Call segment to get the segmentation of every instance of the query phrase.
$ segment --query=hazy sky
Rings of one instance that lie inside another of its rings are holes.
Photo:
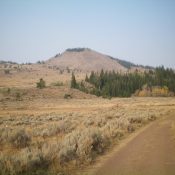
[[[103,53],[139,64],[150,65],[156,66],[161,65],[169,66],[175,68],[175,0],[0,0],[0,60],[10,60],[20,62],[34,62],[38,60],[44,60],[53,56],[58,53],[63,52],[66,48],[83,47],[87,47]]]

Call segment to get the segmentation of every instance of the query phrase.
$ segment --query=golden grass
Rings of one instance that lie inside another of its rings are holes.
[[[112,98],[111,100],[96,97],[68,87],[72,73],[65,72],[61,74],[58,70],[51,69],[47,68],[42,65],[23,65],[20,70],[12,69],[8,75],[4,75],[3,68],[0,68],[0,80],[1,84],[0,95],[0,174],[4,175],[11,174],[24,174],[27,172],[35,172],[39,170],[41,174],[47,173],[56,174],[60,173],[67,174],[73,174],[84,165],[91,163],[95,160],[97,156],[103,154],[107,148],[111,145],[142,126],[169,112],[175,108],[175,98]],[[42,77],[46,82],[47,88],[41,89],[36,89],[36,82]],[[63,82],[64,86],[53,87],[49,85],[58,81]],[[84,79],[86,73],[78,73],[78,80]],[[64,99],[64,94],[69,94],[74,98],[70,99]]]
[[[36,87],[36,81],[37,83],[39,79],[42,78],[46,81],[46,86],[49,86],[54,83],[60,81],[58,82],[62,82],[66,85],[68,85],[70,84],[71,76],[71,72],[68,73],[66,69],[62,71],[64,72],[60,74],[60,70],[54,69],[50,69],[46,66],[48,65],[40,65],[34,64],[32,65],[21,65],[20,64],[19,69],[14,69],[13,66],[10,70],[10,74],[6,74],[4,73],[4,69],[2,65],[0,65],[0,83],[1,81],[0,87],[14,87],[21,88]],[[74,72],[78,81],[84,79],[86,74],[85,72],[77,72],[75,69]]]
[[[51,95],[48,97],[42,98],[34,97],[30,101],[25,98],[21,101],[11,100],[5,100],[0,103],[1,112],[0,113],[0,127],[1,133],[0,138],[1,150],[0,161],[3,162],[2,170],[5,166],[7,169],[6,174],[11,173],[17,174],[22,171],[34,171],[36,170],[35,166],[47,168],[51,172],[61,172],[68,173],[69,171],[73,172],[84,164],[88,164],[94,160],[97,156],[101,154],[114,142],[121,139],[126,134],[134,131],[139,127],[165,114],[174,108],[175,104],[175,98],[116,98],[109,100],[100,98],[76,99],[75,98],[67,100],[62,98],[56,98]],[[14,136],[15,131],[24,129],[26,134],[19,133],[20,137],[16,141]],[[15,168],[17,163],[19,164],[17,169]],[[20,147],[20,142],[23,145]]]

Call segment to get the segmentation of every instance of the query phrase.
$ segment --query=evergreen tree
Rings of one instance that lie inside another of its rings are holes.
[[[41,89],[46,87],[45,82],[42,78],[41,78],[39,82],[35,83],[37,84],[37,88],[40,88]]]
[[[85,81],[88,82],[89,82],[89,79],[86,73]]]
[[[77,88],[78,87],[77,84],[74,73],[72,73],[71,84],[71,88]]]
[[[146,84],[148,89],[152,89],[153,86],[160,86],[162,89],[165,85],[170,91],[175,92],[175,72],[171,69],[166,69],[163,67],[159,67],[154,70],[152,70],[147,72],[139,73],[139,72],[120,74],[122,73],[115,73],[114,71],[110,72],[104,72],[103,69],[100,73],[96,73],[92,71],[89,77],[89,79],[86,75],[85,81],[87,81],[93,85],[94,87],[92,91],[90,93],[100,96],[107,97],[105,96],[112,97],[128,97],[132,95],[135,91],[140,89],[141,90],[144,84],[145,85]],[[85,92],[89,92],[87,88],[81,83],[79,86],[76,82],[75,77],[76,76],[72,75],[71,87],[75,88],[79,88],[81,90]],[[165,90],[166,92],[166,88],[164,88]]]
[[[167,88],[171,91],[175,92],[175,72],[171,69],[166,69],[163,67],[159,67],[154,70],[148,71],[150,72],[138,73],[138,72],[122,74],[116,73],[114,71],[110,72],[106,72],[104,73],[103,69],[99,74],[92,71],[89,78],[89,82],[95,86],[96,90],[94,89],[92,93],[104,96],[124,97],[128,97],[132,95],[136,90],[141,89],[144,84],[147,84],[149,90],[150,89],[154,86],[161,86],[159,87],[167,86]]]

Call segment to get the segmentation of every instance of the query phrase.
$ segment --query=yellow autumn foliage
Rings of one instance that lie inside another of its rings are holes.
[[[172,96],[175,95],[171,92],[169,90],[167,86],[159,87],[161,86],[153,86],[150,88],[146,85],[145,84],[142,88],[142,90],[138,91],[137,89],[137,93],[135,93],[136,96],[143,97],[148,97],[150,96],[157,97],[161,96],[162,97]]]

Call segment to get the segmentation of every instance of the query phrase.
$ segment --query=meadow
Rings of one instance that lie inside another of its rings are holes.
[[[94,163],[97,157],[103,154],[114,145],[141,127],[174,111],[175,99],[171,97],[167,98],[146,98],[142,97],[120,98],[105,99],[96,97],[91,95],[85,95],[80,98],[81,92],[63,87],[56,88],[50,88],[42,89],[39,94],[36,89],[29,90],[25,93],[21,93],[21,98],[17,99],[14,95],[19,89],[11,90],[10,95],[4,94],[4,90],[1,89],[0,111],[0,174],[4,175],[11,174],[62,174],[66,175],[75,174],[86,167]],[[73,96],[71,99],[65,99],[64,96],[65,91]],[[63,93],[58,97],[51,94],[57,91]],[[20,92],[25,91],[20,89]],[[36,94],[31,96],[31,93]]]
[[[77,89],[70,88],[71,72],[68,70],[62,70],[52,67],[51,68],[41,64],[37,65],[32,65],[15,65],[7,67],[9,71],[3,72],[7,69],[1,64],[0,75],[0,166],[0,175],[31,175],[29,174],[38,175],[42,174],[49,175],[73,175],[79,173],[96,162],[97,160],[118,144],[129,135],[138,130],[142,127],[156,120],[174,112],[175,101],[175,97],[141,97],[119,98],[104,98],[82,92]],[[85,78],[86,72],[80,72],[77,69],[75,72],[77,81],[81,81]],[[35,87],[41,77],[46,81],[46,87],[42,89]]]

